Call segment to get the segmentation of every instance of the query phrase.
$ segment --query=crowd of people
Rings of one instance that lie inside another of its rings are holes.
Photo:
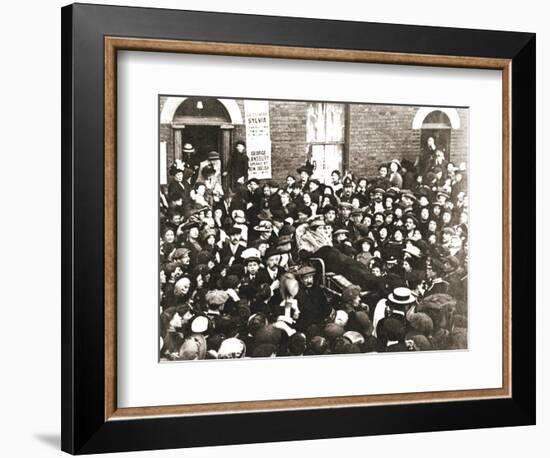
[[[208,152],[199,161],[192,144],[183,145],[188,154],[169,167],[170,183],[160,188],[160,357],[162,361],[439,350],[467,349],[468,206],[466,166],[449,163],[431,139],[432,148],[415,164],[405,159],[379,165],[377,176],[363,177],[334,170],[328,184],[314,177],[313,167],[308,160],[282,183],[272,180],[262,181],[249,177],[245,143],[235,145],[234,166],[226,177],[221,171],[218,152]]]

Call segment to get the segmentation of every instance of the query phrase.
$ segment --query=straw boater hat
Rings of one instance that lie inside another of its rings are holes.
[[[196,151],[192,144],[188,143],[185,143],[183,147],[183,152],[186,153],[193,153]]]
[[[257,226],[254,226],[254,230],[257,232],[269,232],[272,230],[273,226],[270,220],[261,220]]]
[[[410,289],[405,287],[398,287],[393,290],[393,292],[388,295],[388,300],[392,303],[396,305],[406,305],[414,303],[416,299],[412,294]]]

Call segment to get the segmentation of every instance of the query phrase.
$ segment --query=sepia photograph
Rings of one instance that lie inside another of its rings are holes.
[[[194,95],[159,95],[159,361],[177,361],[363,354],[372,353],[468,350],[468,200],[469,108],[297,100],[263,100]]]

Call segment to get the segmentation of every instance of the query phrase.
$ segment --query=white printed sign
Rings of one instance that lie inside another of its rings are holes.
[[[249,159],[249,170],[248,174],[250,178],[267,179],[272,178],[271,161],[271,143],[270,134],[269,105],[269,101],[244,100],[245,116],[246,138],[247,151]]]

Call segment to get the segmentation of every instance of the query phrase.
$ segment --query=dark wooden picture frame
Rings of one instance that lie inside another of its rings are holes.
[[[306,439],[535,424],[535,315],[524,311],[535,303],[535,34],[215,13],[77,4],[62,8],[62,430],[62,449],[73,454]],[[499,389],[341,397],[122,409],[116,407],[116,60],[118,50],[148,51],[277,58],[494,69],[502,70],[503,92],[503,179],[503,292],[503,386]]]

